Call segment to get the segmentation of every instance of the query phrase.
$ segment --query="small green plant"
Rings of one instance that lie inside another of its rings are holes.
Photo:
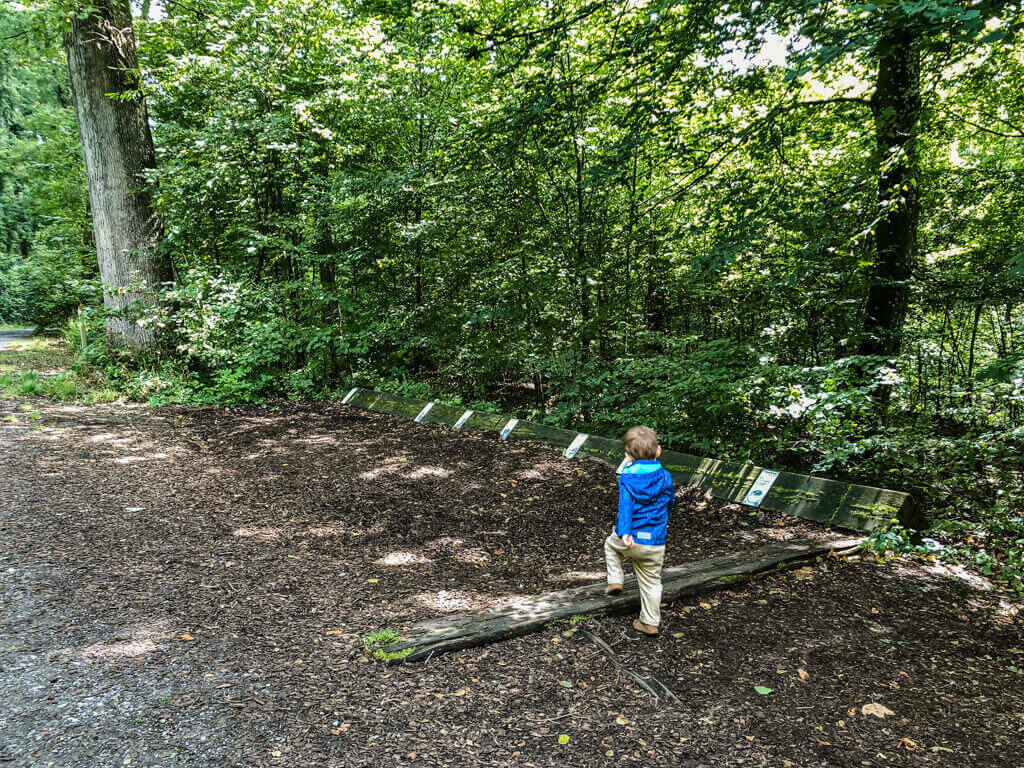
[[[599,614],[593,613],[587,613],[573,616],[568,620],[569,626],[574,626],[583,623],[589,619],[594,618]]]
[[[393,628],[385,628],[377,632],[360,638],[364,650],[375,659],[386,663],[407,658],[416,648],[410,647],[400,651],[388,652],[387,647],[395,644],[403,639]]]
[[[916,551],[912,541],[913,531],[898,525],[890,525],[879,528],[873,531],[867,542],[868,548],[878,553],[890,552],[903,553]]]

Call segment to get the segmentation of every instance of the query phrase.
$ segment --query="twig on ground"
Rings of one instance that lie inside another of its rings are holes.
[[[644,690],[653,696],[660,702],[668,700],[674,704],[682,703],[666,684],[655,678],[646,676],[630,668],[620,661],[616,655],[613,648],[604,640],[594,633],[587,629],[580,629],[581,633],[590,638],[616,666],[620,672],[629,676]]]

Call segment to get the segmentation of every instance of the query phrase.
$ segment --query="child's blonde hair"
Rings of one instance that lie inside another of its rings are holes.
[[[636,425],[628,430],[623,438],[624,450],[634,459],[657,459],[659,448],[659,442],[657,434],[650,428],[642,425]]]

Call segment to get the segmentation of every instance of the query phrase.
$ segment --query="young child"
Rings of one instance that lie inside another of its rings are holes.
[[[662,589],[661,574],[664,560],[667,523],[674,501],[674,488],[671,476],[658,461],[661,451],[657,435],[650,428],[638,425],[629,429],[623,437],[627,463],[619,478],[619,502],[617,522],[613,531],[605,541],[605,549],[608,585],[604,593],[611,595],[620,593],[623,588],[622,558],[632,560],[641,596],[641,616],[633,622],[634,628],[647,636],[656,636],[659,631]]]

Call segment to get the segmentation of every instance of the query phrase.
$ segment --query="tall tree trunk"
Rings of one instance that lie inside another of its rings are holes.
[[[918,43],[913,32],[903,27],[896,27],[879,42],[879,65],[873,107],[879,168],[878,194],[879,216],[875,237],[875,255],[866,302],[864,330],[859,349],[860,354],[891,357],[899,354],[909,301],[910,281],[916,256],[919,209],[917,134],[921,103]],[[882,388],[881,399],[888,400],[888,388]]]
[[[126,0],[90,0],[88,14],[71,14],[71,27],[64,40],[76,115],[83,150],[96,248],[101,276],[105,285],[105,306],[119,311],[136,304],[153,306],[155,285],[170,279],[169,263],[158,247],[162,238],[162,229],[146,189],[144,173],[155,166],[155,155],[141,86],[129,5]],[[140,351],[153,346],[154,332],[126,317],[114,317],[108,321],[108,336],[113,344]]]

